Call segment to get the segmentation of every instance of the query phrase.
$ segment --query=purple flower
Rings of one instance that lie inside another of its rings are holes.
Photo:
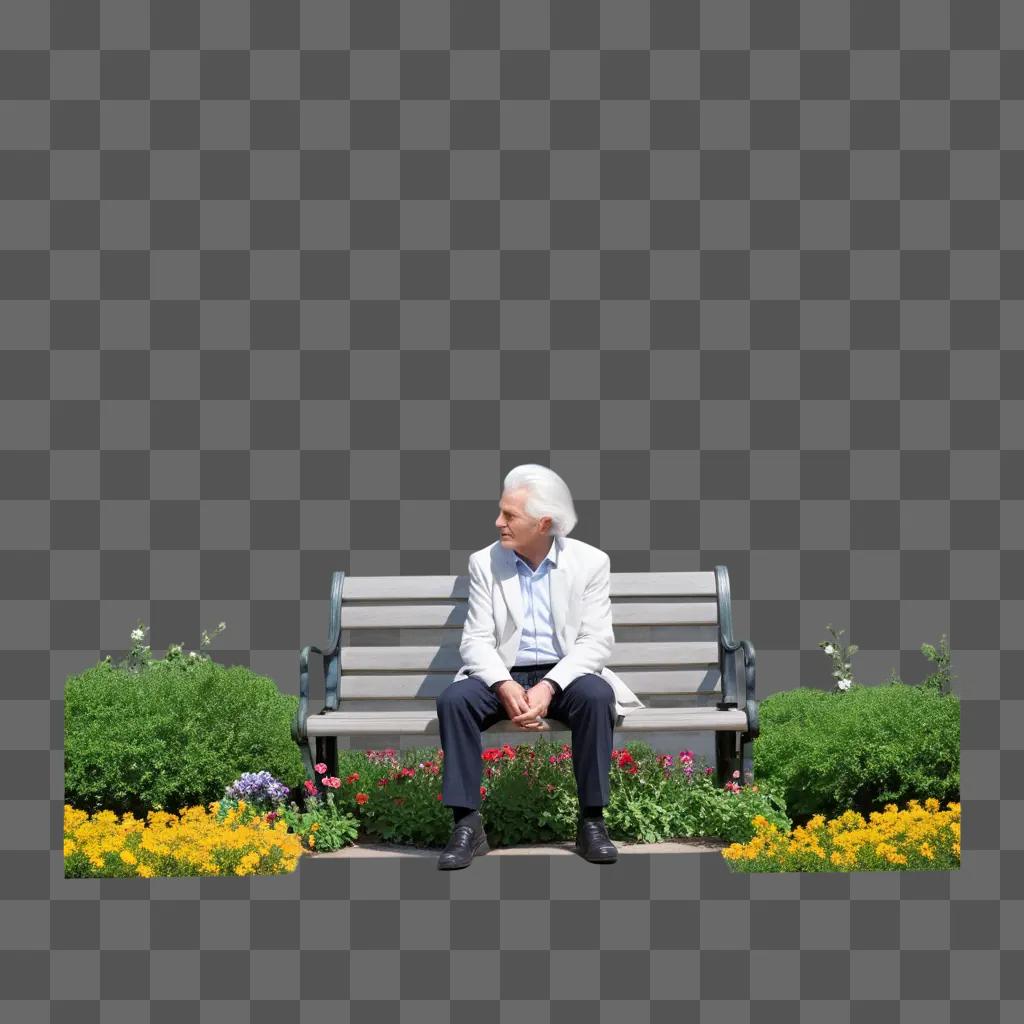
[[[226,798],[241,799],[251,803],[275,803],[285,800],[289,793],[288,787],[278,781],[268,771],[261,771],[257,773],[245,773],[230,786],[226,788],[225,793]]]

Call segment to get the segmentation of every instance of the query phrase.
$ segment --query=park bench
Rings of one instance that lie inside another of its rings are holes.
[[[335,570],[331,581],[329,635],[323,648],[309,644],[300,653],[299,705],[291,727],[294,740],[300,745],[309,777],[313,775],[309,740],[315,741],[315,761],[327,764],[330,775],[337,774],[338,737],[346,737],[357,750],[399,745],[402,735],[422,736],[424,746],[440,744],[435,700],[463,665],[458,646],[467,612],[468,575],[352,577]],[[712,571],[626,572],[609,574],[615,643],[607,663],[646,706],[617,717],[615,738],[669,733],[714,730],[716,784],[723,785],[739,767],[744,785],[753,780],[753,741],[760,731],[755,693],[755,650],[747,640],[734,641],[728,570],[720,564]],[[320,711],[309,715],[309,659],[311,652],[323,656],[324,702]],[[520,743],[531,735],[502,720],[483,735],[515,733]],[[551,732],[569,734],[568,727],[553,719],[544,719]],[[737,654],[743,650],[744,686],[737,686]]]

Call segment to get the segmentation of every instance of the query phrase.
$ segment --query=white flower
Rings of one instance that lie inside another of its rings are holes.
[[[191,651],[190,652],[190,658],[195,658],[197,657],[197,653],[193,650]]]
[[[144,637],[144,631],[138,628],[131,631],[131,639],[134,641],[141,641]]]
[[[848,690],[852,684],[850,679],[839,679],[836,685],[842,690]]]
[[[824,653],[830,656],[833,652],[833,648],[831,644],[827,644],[824,649]]]
[[[225,622],[220,622],[217,628],[222,630],[226,628],[226,626]]]

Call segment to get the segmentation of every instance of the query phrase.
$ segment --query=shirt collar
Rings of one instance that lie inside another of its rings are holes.
[[[554,566],[558,565],[559,538],[556,536],[553,540],[548,553],[538,566],[536,570],[532,570],[517,552],[514,552],[515,561],[529,572],[540,572],[544,565],[544,562],[549,562]]]

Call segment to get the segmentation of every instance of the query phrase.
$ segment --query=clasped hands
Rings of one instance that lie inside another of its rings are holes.
[[[496,690],[510,721],[522,729],[548,730],[549,726],[543,721],[554,694],[553,686],[544,678],[529,689],[510,679],[504,681]]]

